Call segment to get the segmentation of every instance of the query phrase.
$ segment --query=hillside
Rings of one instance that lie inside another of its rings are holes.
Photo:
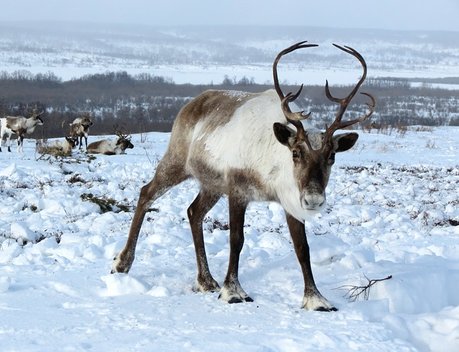
[[[290,83],[323,84],[326,78],[337,83],[352,83],[355,79],[355,63],[332,47],[331,42],[355,47],[364,55],[369,65],[369,75],[373,77],[395,77],[416,78],[421,81],[426,78],[441,78],[458,76],[459,58],[459,36],[453,32],[420,32],[350,29],[337,29],[310,27],[198,27],[168,27],[111,25],[100,26],[84,23],[74,23],[12,22],[0,24],[0,70],[11,72],[18,70],[28,70],[35,74],[50,71],[65,80],[91,73],[122,70],[132,74],[144,72],[172,79],[177,83],[209,84],[221,82],[225,76],[238,79],[245,76],[257,83],[271,82],[271,64],[278,51],[294,42],[305,40],[319,44],[319,48],[292,55],[285,63],[288,67],[283,78]]]

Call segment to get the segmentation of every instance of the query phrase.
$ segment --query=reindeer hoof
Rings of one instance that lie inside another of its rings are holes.
[[[253,302],[253,299],[249,296],[239,287],[239,290],[232,291],[225,287],[224,286],[221,290],[218,298],[221,300],[226,302],[230,304],[237,303],[249,302]]]
[[[236,297],[232,297],[227,303],[231,304],[238,303],[248,302],[252,302],[254,301],[251,297],[247,296],[249,297],[242,298]]]
[[[226,302],[230,304],[231,304],[247,302],[253,302],[253,300],[250,296],[244,298],[236,297],[232,297]],[[220,295],[219,298],[220,299],[221,299]]]
[[[111,274],[118,273],[128,273],[132,265],[133,259],[123,259],[121,254],[120,252],[113,260],[111,271]]]
[[[232,304],[238,303],[242,303],[244,301],[238,297],[233,297],[228,301],[227,302],[227,303]]]
[[[207,292],[216,292],[220,291],[220,287],[218,283],[211,276],[210,278],[202,279],[197,279],[195,284],[193,287],[193,291],[196,292],[206,293]]]
[[[315,311],[324,312],[338,311],[338,309],[336,307],[332,306],[331,308],[321,307],[315,309]]]
[[[305,295],[303,299],[303,303],[302,308],[309,310],[324,312],[337,311],[338,309],[334,307],[330,302],[317,291],[315,290],[316,291],[310,293],[309,295]]]

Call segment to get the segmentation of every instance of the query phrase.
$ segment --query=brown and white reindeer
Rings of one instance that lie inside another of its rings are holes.
[[[76,138],[66,136],[63,140],[54,140],[53,142],[49,143],[37,142],[37,152],[40,154],[46,154],[56,156],[71,156],[73,148],[75,147],[77,142]]]
[[[43,121],[40,116],[44,113],[44,111],[37,113],[35,109],[31,116],[27,118],[23,116],[7,116],[0,119],[0,152],[2,151],[1,146],[1,142],[3,142],[3,137],[7,135],[6,143],[8,151],[11,152],[11,135],[16,133],[17,137],[17,152],[23,152],[23,141],[26,134],[32,134],[37,126],[43,125]]]
[[[135,148],[131,141],[131,137],[120,132],[117,132],[118,140],[107,140],[107,139],[94,142],[90,143],[87,148],[87,153],[92,154],[99,154],[112,155],[125,154],[125,150]]]
[[[289,106],[299,95],[302,88],[295,94],[289,93],[285,95],[280,88],[277,73],[277,64],[282,56],[301,48],[318,46],[301,42],[279,52],[273,64],[274,84],[276,88],[259,93],[208,90],[197,97],[181,109],[174,123],[168,148],[151,181],[142,187],[126,245],[114,259],[111,272],[128,273],[134,260],[136,244],[144,217],[153,202],[172,187],[189,178],[196,178],[200,184],[200,192],[187,210],[194,243],[197,262],[196,292],[220,291],[219,299],[229,303],[252,302],[251,298],[241,287],[238,276],[239,259],[244,241],[244,219],[247,206],[251,201],[270,201],[280,203],[285,211],[287,223],[304,279],[304,295],[301,308],[322,311],[333,311],[337,309],[319,292],[314,281],[304,222],[323,207],[327,198],[325,192],[336,153],[345,151],[353,147],[358,137],[357,133],[351,132],[335,135],[336,131],[363,121],[373,113],[376,102],[371,95],[364,93],[371,101],[368,105],[369,111],[362,117],[348,121],[342,121],[344,113],[366,78],[367,66],[362,56],[353,48],[334,45],[339,49],[357,58],[363,67],[363,75],[347,97],[340,99],[332,96],[327,82],[325,87],[326,95],[330,100],[339,104],[339,109],[332,124],[323,132],[305,129],[300,120],[310,117],[302,112],[292,112]],[[223,195],[228,195],[230,249],[228,270],[221,288],[210,272],[205,251],[202,222],[205,215]]]
[[[77,139],[77,145],[79,145],[79,149],[82,149],[82,145],[83,137],[85,140],[85,146],[87,150],[88,145],[87,141],[89,132],[89,127],[93,125],[90,114],[86,113],[81,116],[75,119],[70,125],[70,129],[69,136]]]

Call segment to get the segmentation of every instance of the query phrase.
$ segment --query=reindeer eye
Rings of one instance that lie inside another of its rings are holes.
[[[335,153],[331,153],[329,159],[328,158],[328,163],[329,165],[333,165],[335,161]]]
[[[292,149],[292,155],[293,159],[299,159],[300,157],[300,152],[298,150],[294,149],[293,151]]]

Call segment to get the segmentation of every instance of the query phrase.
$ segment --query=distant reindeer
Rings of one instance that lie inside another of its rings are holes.
[[[90,143],[87,148],[87,153],[92,154],[103,154],[108,155],[125,154],[125,150],[134,148],[134,146],[131,142],[131,137],[127,135],[122,134],[121,132],[117,132],[118,138],[116,141],[112,140],[107,140],[107,139],[94,142]]]
[[[35,109],[31,116],[27,118],[22,116],[7,116],[0,119],[0,152],[2,151],[1,147],[1,143],[6,133],[7,137],[6,144],[9,152],[11,152],[11,136],[13,133],[17,135],[17,152],[23,152],[23,141],[26,134],[30,134],[34,132],[36,126],[43,125],[43,121],[40,116],[44,113],[44,111],[37,113]]]
[[[76,138],[66,136],[64,140],[56,140],[50,143],[37,143],[37,150],[39,154],[45,154],[57,156],[71,156],[73,148],[75,147],[77,142]]]
[[[69,136],[72,137],[77,138],[77,145],[79,145],[79,149],[82,149],[82,145],[83,137],[85,140],[85,144],[86,150],[88,146],[87,142],[89,131],[89,127],[93,125],[91,118],[89,113],[86,113],[80,117],[76,118],[70,125],[70,129]]]
[[[331,96],[327,80],[325,87],[326,97],[340,106],[333,123],[323,132],[313,129],[305,129],[300,121],[311,116],[302,112],[292,112],[289,106],[300,94],[302,86],[296,94],[289,93],[284,95],[279,85],[277,65],[282,56],[297,49],[318,46],[301,42],[279,52],[273,64],[274,90],[257,93],[207,90],[181,109],[174,123],[167,151],[158,165],[153,179],[142,188],[125,247],[114,259],[112,272],[128,273],[134,260],[136,244],[144,217],[153,202],[172,187],[190,178],[196,178],[200,184],[200,192],[187,210],[194,242],[198,270],[195,289],[201,292],[220,291],[219,299],[230,303],[251,302],[252,298],[241,287],[238,277],[239,258],[244,242],[244,217],[248,204],[253,201],[270,201],[280,203],[285,210],[287,223],[304,279],[304,293],[302,307],[309,310],[328,311],[337,310],[318,290],[314,281],[304,222],[324,206],[326,199],[325,192],[336,153],[350,149],[359,137],[355,132],[333,135],[337,131],[367,119],[374,112],[375,100],[370,94],[364,93],[371,101],[368,105],[370,111],[355,120],[341,121],[349,104],[366,78],[367,67],[364,59],[355,49],[334,45],[339,49],[357,58],[363,68],[363,75],[347,97],[341,99]],[[222,289],[209,271],[204,243],[202,222],[205,215],[223,195],[228,195],[230,250],[228,270]]]

